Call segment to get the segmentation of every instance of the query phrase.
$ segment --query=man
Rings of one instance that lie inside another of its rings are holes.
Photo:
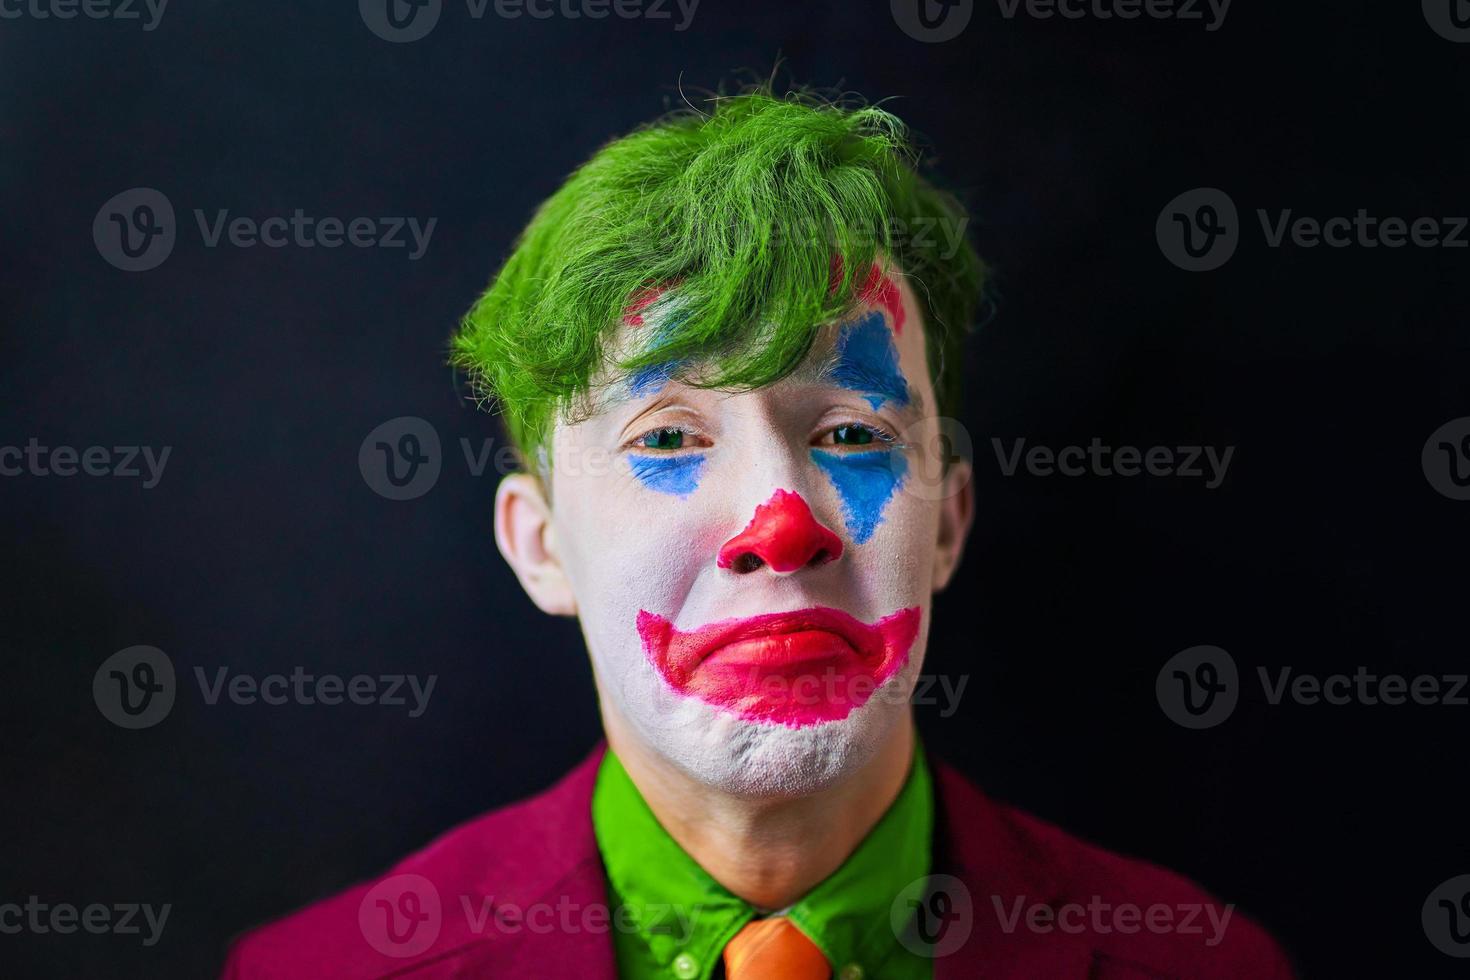
[[[1289,977],[1283,956],[1260,929],[1172,874],[1092,848],[1031,817],[994,803],[917,744],[909,697],[923,664],[932,598],[954,575],[973,513],[969,464],[941,455],[941,419],[957,409],[961,341],[973,320],[984,269],[962,238],[963,212],[914,172],[900,122],[886,112],[752,91],[652,125],[605,147],[544,204],[454,340],[454,359],[498,405],[529,466],[502,481],[495,502],[496,542],[533,602],[548,614],[579,617],[597,682],[607,744],[545,794],[461,826],[375,880],[244,937],[225,968],[228,977],[842,977]]]

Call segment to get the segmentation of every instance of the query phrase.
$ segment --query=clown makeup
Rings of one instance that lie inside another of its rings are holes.
[[[663,373],[608,386],[613,392],[591,417],[554,428],[550,515],[560,565],[575,601],[609,720],[698,781],[741,795],[808,794],[846,777],[869,761],[908,713],[907,699],[922,664],[932,592],[943,585],[958,555],[953,510],[938,495],[904,493],[910,473],[937,471],[937,421],[927,412],[934,399],[918,310],[907,283],[874,270],[858,291],[858,306],[847,319],[822,329],[804,365],[772,386],[736,393],[697,389]],[[658,330],[674,304],[646,297],[624,317],[624,341]],[[597,456],[605,466],[576,465]]]
[[[684,455],[630,457],[628,461],[632,474],[651,490],[683,497],[689,495],[697,488],[705,457],[701,454],[688,454]],[[655,441],[664,434],[660,433],[649,437]]]

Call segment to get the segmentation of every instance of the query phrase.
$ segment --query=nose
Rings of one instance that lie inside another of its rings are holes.
[[[815,567],[837,559],[843,553],[843,545],[838,536],[818,521],[800,494],[778,488],[769,499],[756,507],[754,515],[743,531],[731,538],[719,549],[717,566],[745,574],[767,565],[777,573],[789,573],[804,567]]]

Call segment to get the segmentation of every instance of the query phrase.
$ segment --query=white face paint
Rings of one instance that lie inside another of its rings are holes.
[[[733,394],[692,388],[652,373],[634,379],[587,420],[557,426],[552,433],[551,514],[561,562],[571,585],[603,702],[653,752],[698,781],[728,793],[753,796],[805,795],[840,781],[866,764],[909,714],[908,697],[923,663],[942,505],[932,489],[941,467],[922,322],[909,285],[894,275],[897,288],[824,331],[802,369],[764,389]],[[716,623],[815,609],[819,612],[745,625],[744,643],[678,638]],[[903,622],[883,648],[871,626],[894,616]],[[646,323],[624,327],[626,340],[659,326],[646,308]]]

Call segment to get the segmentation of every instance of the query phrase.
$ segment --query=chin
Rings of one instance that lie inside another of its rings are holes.
[[[806,797],[842,783],[871,762],[882,746],[898,732],[909,716],[908,699],[915,685],[921,658],[915,657],[843,719],[798,726],[744,718],[669,688],[644,658],[620,671],[624,680],[615,693],[616,708],[630,731],[653,753],[694,780],[720,792],[739,797],[764,799]]]

